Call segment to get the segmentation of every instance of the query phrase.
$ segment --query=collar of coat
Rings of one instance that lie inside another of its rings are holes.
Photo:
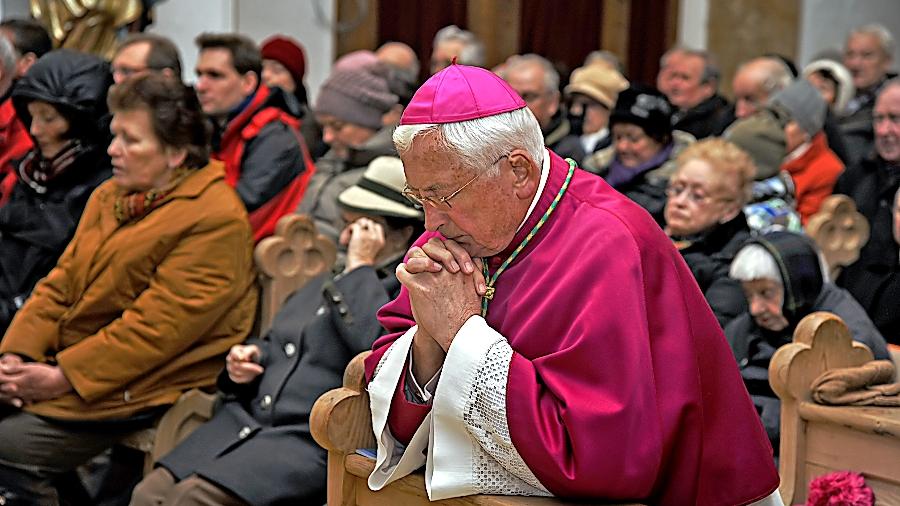
[[[184,198],[193,198],[198,196],[204,192],[209,186],[216,182],[225,178],[225,167],[223,162],[211,160],[206,166],[196,170],[184,179],[181,183],[162,199],[158,206],[175,199]],[[114,179],[109,179],[101,188],[103,200],[110,200],[114,201],[118,196],[122,195],[122,191],[115,182]],[[112,211],[112,204],[110,204],[110,211]]]

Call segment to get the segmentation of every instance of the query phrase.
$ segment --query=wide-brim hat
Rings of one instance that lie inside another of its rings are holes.
[[[402,192],[406,184],[405,176],[400,158],[389,156],[381,156],[373,160],[357,183],[343,191],[338,197],[338,202],[346,209],[366,214],[390,217],[418,219],[425,219],[422,211],[415,208],[412,202],[404,196]]]

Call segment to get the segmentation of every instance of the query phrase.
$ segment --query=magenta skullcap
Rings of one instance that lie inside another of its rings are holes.
[[[452,123],[487,117],[527,107],[525,101],[500,77],[488,70],[478,67],[455,64],[451,65],[429,78],[417,91],[403,113],[400,125]]]

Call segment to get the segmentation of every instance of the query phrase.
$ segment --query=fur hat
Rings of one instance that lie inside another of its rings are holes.
[[[856,91],[851,74],[841,63],[827,59],[821,59],[809,63],[803,70],[803,75],[805,78],[814,73],[821,73],[828,79],[836,82],[835,101],[833,108],[834,113],[838,115],[842,115],[846,108],[850,100],[855,94]]]

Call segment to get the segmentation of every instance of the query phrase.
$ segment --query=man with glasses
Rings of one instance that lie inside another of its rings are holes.
[[[540,124],[546,146],[564,158],[571,158],[578,163],[586,156],[579,137],[582,132],[573,130],[561,102],[561,94],[559,88],[559,75],[551,62],[545,58],[536,54],[526,54],[509,57],[500,74],[523,99]]]
[[[379,156],[397,156],[391,140],[392,126],[384,126],[383,120],[399,102],[399,97],[391,92],[388,79],[389,69],[374,53],[359,51],[345,56],[336,62],[331,73],[320,89],[313,110],[317,122],[322,128],[324,141],[330,148],[317,162],[317,171],[311,180],[309,188],[297,211],[312,217],[319,231],[337,242],[343,223],[337,197],[344,190],[357,182],[368,164]]]
[[[182,68],[180,56],[177,48],[171,40],[159,35],[147,33],[136,33],[128,36],[119,46],[111,61],[111,70],[114,82],[118,84],[127,79],[149,72],[159,72],[163,74],[180,80],[182,76]]]
[[[398,298],[381,309],[378,317],[389,334],[378,340],[365,364],[378,453],[368,485],[375,490],[425,465],[426,490],[432,500],[478,493],[553,496],[663,504],[778,504],[773,455],[717,322],[679,254],[648,213],[603,182],[545,148],[538,121],[511,87],[494,74],[474,67],[452,65],[427,81],[414,96],[393,136],[408,181],[403,193],[423,207],[426,231],[396,271],[403,288]]]
[[[898,343],[900,336],[897,332],[897,299],[884,297],[891,291],[886,288],[898,274],[898,243],[892,234],[893,224],[892,208],[895,204],[894,197],[900,187],[900,79],[894,78],[883,85],[875,103],[873,114],[874,143],[877,156],[863,161],[857,166],[848,168],[838,179],[834,192],[849,195],[870,224],[870,238],[860,252],[860,258],[853,264],[844,269],[837,280],[837,284],[848,290],[861,304],[888,340]]]

